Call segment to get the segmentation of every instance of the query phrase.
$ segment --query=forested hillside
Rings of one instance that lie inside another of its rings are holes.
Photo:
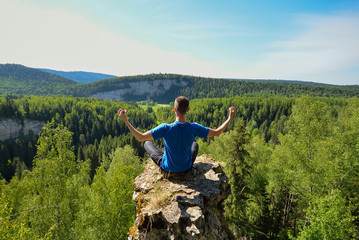
[[[302,95],[318,96],[323,97],[359,97],[359,86],[338,86],[301,82],[261,80],[235,80],[208,78],[171,74],[153,74],[121,77],[102,80],[84,84],[80,84],[51,73],[46,73],[39,70],[28,68],[20,65],[6,64],[0,66],[0,95],[13,94],[57,96],[88,97],[94,97],[104,99],[128,101],[151,101],[167,104],[171,102],[175,96],[184,95],[191,99],[202,98],[213,98],[243,96],[252,97],[271,97],[275,96],[292,97],[298,97]]]
[[[205,142],[200,145],[201,152],[212,155],[217,161],[223,162],[231,184],[232,192],[226,203],[226,213],[234,234],[238,237],[251,237],[255,239],[354,239],[358,238],[359,182],[359,131],[357,127],[359,118],[359,98],[347,99],[300,97],[293,102],[282,99],[283,103],[291,102],[290,115],[280,115],[279,111],[287,109],[271,104],[251,116],[253,120],[247,121],[239,118],[234,125],[234,129],[222,135],[209,144]],[[255,119],[260,119],[264,115],[271,114],[273,109],[277,116],[273,122],[267,116],[265,122],[259,125]],[[218,100],[212,99],[205,102],[198,100],[196,108],[203,108],[212,102],[219,104]],[[242,109],[240,115],[246,110]]]
[[[235,106],[238,112],[224,134],[217,138],[198,139],[201,154],[209,154],[222,164],[230,180],[232,192],[225,204],[226,217],[236,238],[270,239],[358,239],[359,215],[359,150],[359,98],[328,98],[307,96],[291,98],[277,96],[273,97],[245,97],[193,99],[187,119],[214,128],[218,127],[226,118],[229,106]],[[20,98],[14,97],[0,98],[0,116],[21,120],[26,119],[49,121],[39,136],[32,135],[22,136],[15,140],[0,142],[0,163],[1,175],[4,179],[0,181],[0,235],[8,239],[100,239],[126,239],[127,232],[135,217],[135,205],[131,200],[133,179],[142,169],[141,157],[145,157],[142,144],[137,142],[116,114],[118,108],[126,108],[131,123],[141,131],[149,130],[161,122],[170,122],[174,121],[173,105],[165,106],[146,101],[142,104],[83,98],[29,96]],[[160,140],[156,145],[163,146]]]
[[[76,85],[76,82],[56,75],[44,72],[36,69],[24,67],[25,66],[14,64],[0,64],[0,95],[13,94],[19,94],[46,95],[72,95],[70,90],[73,85]]]
[[[287,97],[297,97],[304,95],[331,97],[350,97],[359,96],[359,86],[336,86],[320,84],[313,84],[296,82],[276,81],[233,80],[223,79],[206,78],[171,74],[150,74],[150,75],[123,77],[103,80],[83,85],[75,86],[74,95],[84,97],[91,96],[99,92],[104,93],[102,98],[113,99],[112,97],[107,98],[106,94],[114,93],[118,90],[116,99],[131,101],[137,101],[150,100],[160,103],[167,103],[171,102],[174,96],[184,95],[191,99],[200,98],[207,98],[230,97],[238,96],[259,97],[284,96]],[[171,80],[178,85],[173,84],[170,88],[165,90],[160,88],[158,92],[151,97],[151,99],[147,99],[149,93],[145,92],[138,94],[134,93],[136,88],[140,88],[142,84],[147,84],[151,85],[155,80]],[[127,94],[121,95],[120,92],[128,88]],[[138,83],[131,89],[130,83]]]
[[[53,120],[58,124],[64,124],[73,134],[72,139],[73,149],[80,160],[91,159],[91,174],[93,175],[102,155],[107,154],[112,150],[118,147],[128,144],[137,149],[139,154],[143,156],[143,151],[139,143],[135,142],[128,134],[129,132],[124,124],[117,119],[116,114],[119,107],[126,107],[130,113],[133,113],[132,120],[136,125],[148,128],[155,126],[156,122],[154,114],[149,114],[134,104],[120,102],[89,99],[58,97],[39,97],[33,96],[14,99],[8,97],[4,98],[0,98],[0,115],[2,118],[29,119],[47,122]],[[0,142],[0,174],[4,177],[9,180],[14,173],[32,167],[32,160],[36,153],[35,148],[37,141],[37,137],[32,135],[26,136],[23,135],[15,141],[10,141]],[[8,159],[12,159],[12,164],[8,164]],[[21,168],[22,170],[16,170],[16,168]]]
[[[115,77],[117,76],[107,74],[95,73],[91,72],[77,71],[60,71],[48,69],[45,69],[41,68],[39,70],[60,76],[77,82],[80,83],[87,83],[101,80]]]

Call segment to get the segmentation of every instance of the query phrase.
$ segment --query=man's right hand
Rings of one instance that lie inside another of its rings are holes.
[[[118,110],[118,116],[125,122],[127,122],[127,110],[126,109],[122,109],[122,108]]]
[[[231,120],[235,114],[235,107],[231,106],[229,109],[229,114],[228,118]]]

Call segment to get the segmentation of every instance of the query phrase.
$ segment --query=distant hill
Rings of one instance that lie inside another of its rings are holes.
[[[282,83],[288,83],[299,84],[314,85],[331,86],[336,86],[336,85],[321,83],[314,82],[308,81],[289,80],[288,80],[270,79],[228,79],[231,80],[244,80],[248,81],[263,82],[267,82],[269,81],[273,83],[273,82]]]
[[[296,97],[304,95],[331,97],[359,97],[359,86],[337,86],[333,85],[308,83],[298,81],[258,80],[237,80],[207,78],[190,76],[173,74],[151,74],[147,75],[143,75],[113,78],[76,86],[74,90],[74,96],[87,96],[105,99],[118,99],[128,101],[133,101],[152,100],[159,103],[170,103],[176,96],[183,95],[191,99],[198,98],[212,98],[242,96],[255,97],[264,97],[277,96]]]
[[[67,96],[72,95],[72,86],[76,85],[77,83],[69,79],[56,75],[49,73],[44,72],[37,69],[31,68],[16,64],[0,64],[0,95],[8,94],[41,95],[60,95]]]
[[[88,83],[105,79],[112,78],[117,77],[113,75],[104,74],[100,73],[87,72],[83,71],[70,71],[68,72],[64,71],[60,71],[48,69],[39,68],[39,70],[50,73],[58,75],[71,80],[75,81],[79,83]]]
[[[130,101],[145,101],[150,100],[160,103],[168,103],[173,101],[176,96],[183,95],[191,99],[202,98],[215,98],[240,96],[257,97],[269,97],[276,96],[297,97],[303,95],[326,97],[359,97],[359,86],[341,86],[295,81],[265,80],[252,80],[208,78],[174,74],[154,74],[109,78],[89,83],[85,83],[81,84],[54,74],[35,69],[29,68],[21,65],[9,64],[0,65],[0,95],[9,94],[42,95],[55,95],[79,97],[91,97],[103,99]]]

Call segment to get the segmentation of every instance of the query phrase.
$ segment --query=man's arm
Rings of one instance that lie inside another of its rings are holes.
[[[209,130],[208,137],[219,136],[226,128],[229,123],[232,119],[235,113],[235,109],[233,106],[229,108],[229,115],[227,119],[221,126],[216,129],[215,130],[210,128]]]
[[[148,140],[153,140],[153,135],[152,137],[151,131],[147,131],[146,133],[142,133],[140,132],[129,123],[127,117],[127,110],[123,109],[119,109],[118,112],[118,116],[122,119],[129,129],[136,139],[140,142]]]

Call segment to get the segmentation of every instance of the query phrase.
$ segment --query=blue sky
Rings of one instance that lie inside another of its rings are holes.
[[[113,74],[119,76],[152,73],[175,73],[209,77],[300,80],[334,84],[359,84],[359,0],[346,1],[342,0],[258,1],[226,0],[222,1],[182,0],[178,1],[150,0],[60,0],[56,1],[40,0],[0,0],[0,28],[2,32],[0,40],[0,63],[16,63],[31,67],[47,68],[66,71],[74,71],[78,70]]]

